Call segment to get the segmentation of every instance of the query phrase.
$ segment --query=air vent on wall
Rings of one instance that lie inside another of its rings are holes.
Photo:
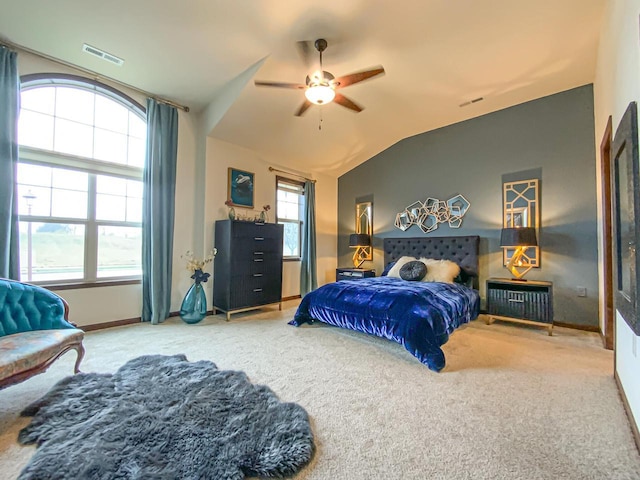
[[[119,66],[121,66],[124,64],[124,60],[95,47],[91,46],[87,44],[83,44],[82,50],[85,52],[98,57],[104,60]]]
[[[485,98],[481,97],[478,97],[478,98],[468,101],[465,102],[459,105],[459,107],[463,107],[468,105],[482,101]]]

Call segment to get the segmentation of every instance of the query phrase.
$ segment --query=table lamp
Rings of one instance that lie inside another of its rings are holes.
[[[361,233],[357,233],[355,234],[351,234],[349,238],[349,247],[356,249],[353,256],[353,261],[355,268],[359,268],[368,256],[368,250],[371,245],[371,240],[370,235]]]
[[[523,257],[528,247],[532,247],[537,246],[536,231],[534,227],[517,227],[513,228],[503,228],[501,234],[500,247],[505,248],[516,248],[508,263],[507,268],[512,274],[515,280],[527,281],[522,278],[532,267],[531,265],[523,266]],[[518,270],[518,268],[524,268],[524,270]]]

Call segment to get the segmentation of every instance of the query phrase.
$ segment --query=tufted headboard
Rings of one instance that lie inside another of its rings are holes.
[[[479,236],[449,236],[447,237],[421,237],[387,238],[383,239],[384,261],[385,265],[398,259],[403,256],[421,257],[450,260],[456,262],[466,274],[473,277],[473,288],[478,288],[479,262]]]

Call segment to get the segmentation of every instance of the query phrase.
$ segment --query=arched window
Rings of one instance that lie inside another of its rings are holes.
[[[82,77],[63,75],[22,77],[19,135],[18,195],[19,199],[21,280],[46,283],[93,282],[98,280],[139,278],[141,273],[142,177],[146,140],[146,116],[143,108],[127,96],[107,86]]]

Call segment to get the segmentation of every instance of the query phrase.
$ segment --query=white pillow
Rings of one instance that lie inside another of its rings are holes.
[[[408,263],[408,262],[417,260],[417,258],[409,256],[403,256],[397,260],[395,264],[389,271],[387,275],[389,277],[393,277],[400,278],[400,273],[399,275],[400,270],[404,264]],[[427,274],[428,276],[428,271]]]
[[[447,260],[441,260],[429,258],[420,258],[419,260],[423,262],[427,267],[427,275],[421,280],[424,282],[434,282],[453,283],[456,276],[460,273],[460,266],[454,262]]]

